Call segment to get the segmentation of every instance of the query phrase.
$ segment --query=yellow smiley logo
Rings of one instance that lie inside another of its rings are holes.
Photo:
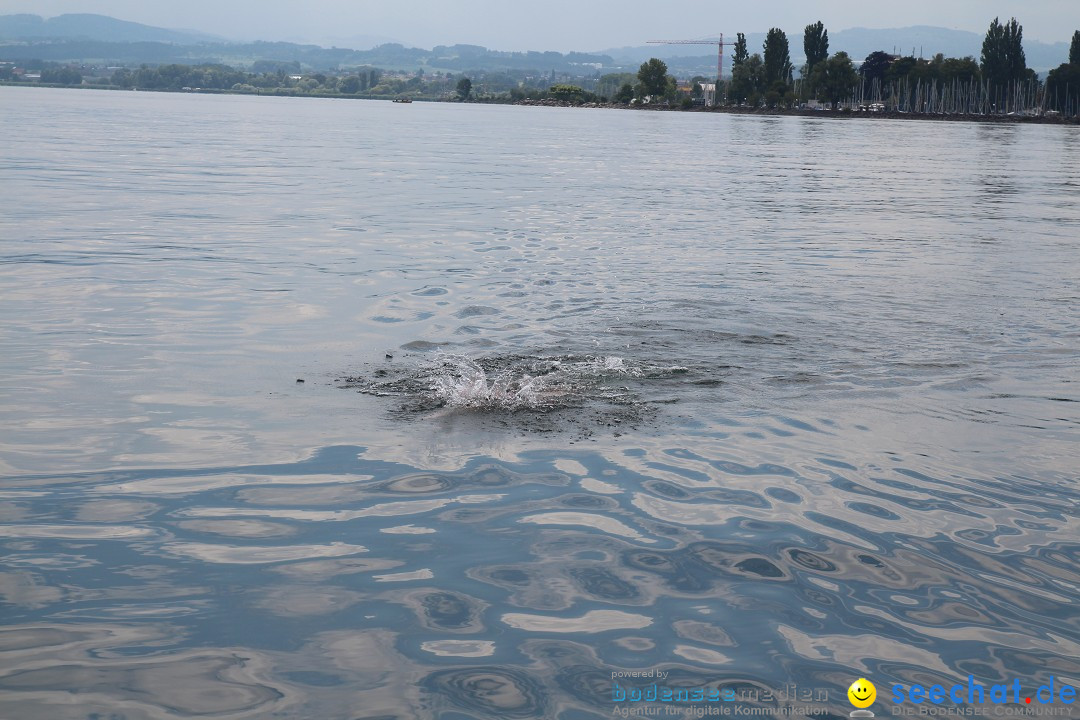
[[[860,678],[851,685],[848,690],[848,697],[851,704],[857,708],[866,708],[873,704],[876,698],[876,689],[874,685],[864,678]]]

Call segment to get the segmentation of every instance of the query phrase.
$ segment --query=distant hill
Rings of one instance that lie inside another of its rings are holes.
[[[398,43],[385,43],[363,50],[286,42],[228,42],[205,34],[157,28],[98,15],[68,14],[46,20],[34,15],[0,15],[0,59],[24,62],[34,60],[115,64],[220,63],[241,67],[250,67],[259,61],[298,65],[307,70],[323,70],[357,66],[371,66],[394,70],[425,69],[460,72],[474,70],[497,71],[505,70],[580,73],[613,65],[611,57],[579,53],[495,51],[472,45],[438,46],[430,50],[408,47]],[[353,36],[353,40],[366,41],[376,36]]]
[[[36,14],[0,15],[0,38],[28,40],[41,39],[76,39],[109,42],[153,42],[177,44],[194,44],[206,42],[221,42],[223,38],[191,31],[164,29],[121,20],[106,16],[93,14],[65,14],[45,20]]]
[[[0,60],[27,62],[34,60],[114,65],[163,64],[171,63],[188,64],[216,63],[248,68],[260,61],[292,65],[304,70],[333,70],[352,67],[369,66],[392,70],[415,70],[459,72],[470,71],[510,71],[561,72],[573,74],[590,74],[596,70],[613,67],[611,57],[577,53],[537,52],[504,52],[471,45],[439,46],[431,50],[411,48],[398,44],[386,44],[364,51],[280,42],[175,44],[155,42],[115,42],[58,39],[39,42],[0,42]]]
[[[355,34],[346,36],[331,35],[306,39],[282,38],[283,40],[305,44],[313,43],[328,48],[348,48],[356,50],[368,50],[384,44],[405,44],[400,39],[381,35],[363,34]]]
[[[663,58],[676,76],[715,75],[716,50],[706,45],[645,45],[614,48],[594,53],[522,52],[498,51],[472,45],[437,46],[430,51],[386,42],[370,49],[354,49],[285,42],[229,42],[218,37],[191,31],[163,29],[94,14],[69,14],[47,19],[27,14],[0,16],[0,60],[75,62],[103,62],[108,64],[221,63],[247,68],[259,61],[297,63],[306,70],[323,70],[354,66],[373,66],[392,70],[495,71],[510,70],[581,74],[632,71],[650,57]],[[930,57],[939,52],[952,57],[979,56],[983,36],[976,33],[929,26],[914,26],[905,28],[881,29],[854,28],[830,32],[830,51],[845,50],[857,63],[875,50]],[[1051,44],[1028,40],[1025,44],[1027,64],[1043,76],[1068,58],[1068,45],[1064,42]],[[802,29],[788,30],[792,61],[796,68],[803,64]],[[766,33],[747,33],[749,51],[761,52]],[[378,37],[355,35],[351,48],[369,45]],[[730,47],[725,50],[725,76],[730,75]]]
[[[916,54],[929,59],[940,52],[949,57],[979,56],[984,35],[972,32],[931,26],[910,26],[912,27],[882,29],[854,28],[829,32],[830,52],[846,51],[857,63],[876,50],[905,55]],[[641,63],[653,56],[672,60],[668,64],[675,69],[680,67],[710,69],[715,76],[716,54],[703,45],[644,45],[605,49],[600,52],[624,64]],[[1048,43],[1025,39],[1024,46],[1028,66],[1044,77],[1047,71],[1068,60],[1068,42]],[[802,28],[785,30],[789,39],[791,59],[796,68],[805,62],[802,44]],[[748,48],[751,53],[761,52],[766,33],[746,33]],[[725,49],[725,76],[730,70],[731,46]],[[735,42],[735,32],[725,36],[725,40]]]

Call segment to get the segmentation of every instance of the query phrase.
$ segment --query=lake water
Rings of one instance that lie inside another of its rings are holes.
[[[851,120],[28,89],[1,87],[0,336],[0,705],[6,718],[604,718],[613,715],[613,672],[665,671],[669,687],[735,689],[746,707],[785,704],[764,694],[793,686],[820,692],[815,706],[834,718],[848,714],[847,685],[860,676],[878,684],[877,714],[888,714],[891,684],[1021,681],[1025,689],[1080,678],[1080,452],[1080,127]]]

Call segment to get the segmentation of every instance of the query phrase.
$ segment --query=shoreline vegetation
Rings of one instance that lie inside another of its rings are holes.
[[[747,116],[785,116],[836,119],[894,119],[1067,125],[1080,125],[1080,116],[936,113],[839,108],[833,109],[798,107],[757,108],[723,105],[712,107],[697,104],[690,107],[659,104],[625,104],[613,102],[574,102],[546,98],[517,100],[511,102],[496,100],[474,100],[467,103],[477,105],[504,105],[528,107],[625,110],[648,112],[682,112],[727,114]],[[397,102],[398,98],[374,95],[321,93],[315,94],[292,91],[264,92],[242,92],[229,89],[209,89],[199,88],[182,90],[164,89],[147,89],[138,91],[181,94],[228,95],[245,95],[262,97],[392,101]],[[70,85],[60,84],[32,84],[0,81],[0,87],[33,87],[47,89],[99,90],[121,92],[133,90],[111,85],[93,84]],[[462,103],[458,100],[419,97],[408,101],[420,103]]]
[[[570,107],[654,111],[714,113],[754,116],[785,116],[827,118],[917,119],[926,120],[984,122],[1017,122],[1041,124],[1080,124],[1080,117],[1071,117],[1056,115],[1017,115],[958,113],[943,113],[850,108],[832,109],[799,107],[785,108],[756,108],[733,106],[708,107],[699,105],[690,108],[656,105],[624,105],[616,103],[584,103],[578,104],[549,100],[523,100],[511,104],[520,106],[543,107]]]
[[[1041,78],[1025,64],[1021,27],[1015,18],[1003,23],[995,17],[986,33],[980,59],[901,56],[875,50],[857,65],[843,50],[830,55],[828,32],[820,21],[805,27],[803,40],[806,62],[795,75],[786,34],[776,27],[767,33],[762,52],[750,54],[744,33],[738,33],[731,56],[732,74],[718,81],[701,76],[679,79],[669,73],[665,62],[655,57],[642,64],[636,74],[625,72],[576,77],[536,74],[463,73],[387,70],[369,66],[304,73],[298,64],[258,63],[248,71],[221,64],[181,65],[100,68],[31,60],[26,66],[34,72],[0,60],[0,85],[291,97],[511,104],[525,106],[598,108],[849,118],[853,117],[1080,124],[1080,29],[1073,34],[1068,60]]]

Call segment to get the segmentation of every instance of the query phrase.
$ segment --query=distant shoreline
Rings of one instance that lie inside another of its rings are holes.
[[[713,113],[752,116],[788,116],[837,119],[887,119],[982,122],[1017,123],[1063,125],[1080,125],[1080,117],[964,114],[913,113],[889,111],[877,112],[868,112],[844,110],[828,110],[773,108],[775,109],[755,108],[723,107],[711,108],[700,106],[685,109],[674,106],[650,105],[626,105],[615,103],[587,103],[575,104],[544,99],[546,100],[523,100],[511,103],[518,106],[579,108],[588,109],[609,109],[662,112]]]
[[[625,105],[617,103],[572,103],[548,99],[538,100],[521,100],[513,102],[465,102],[426,98],[412,98],[413,102],[422,102],[456,104],[627,110],[634,111],[688,113],[715,113],[761,117],[784,116],[837,119],[889,119],[1065,125],[1080,125],[1080,117],[962,114],[941,114],[893,112],[866,112],[845,110],[775,109],[726,107],[710,108],[699,106],[688,108],[658,105]],[[374,95],[351,94],[307,93],[283,90],[275,92],[236,92],[225,89],[176,90],[168,89],[127,89],[116,86],[91,84],[69,85],[0,81],[0,87],[13,87],[49,89],[104,90],[118,92],[141,92],[186,95],[226,95],[260,97],[283,97],[343,100],[379,100],[392,103],[393,97]]]

